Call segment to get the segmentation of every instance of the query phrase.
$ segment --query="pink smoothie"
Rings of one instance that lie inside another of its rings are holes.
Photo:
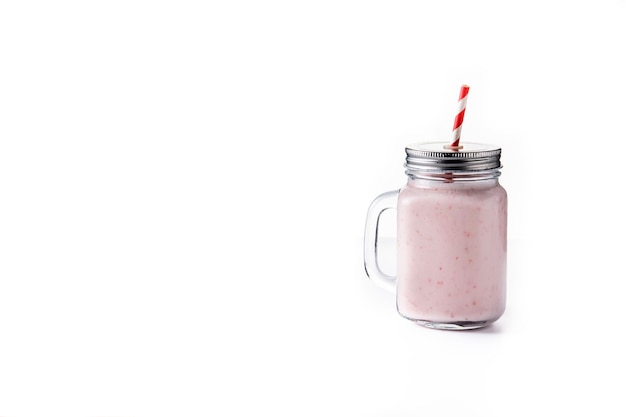
[[[406,187],[401,190],[398,200],[397,305],[400,314],[409,319],[427,323],[490,322],[497,320],[505,311],[507,232],[507,195],[496,179],[477,182],[442,182],[435,185],[429,181],[427,186],[423,180],[411,179]]]

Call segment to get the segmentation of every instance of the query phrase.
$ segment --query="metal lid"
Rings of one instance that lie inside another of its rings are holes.
[[[491,145],[467,142],[463,142],[459,148],[450,148],[448,142],[429,142],[427,143],[419,143],[408,145],[405,150],[407,155],[405,167],[409,170],[436,172],[465,171],[479,171],[496,170],[501,168],[500,157],[502,148]]]

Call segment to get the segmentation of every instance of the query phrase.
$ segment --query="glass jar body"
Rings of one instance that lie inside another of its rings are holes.
[[[507,212],[507,193],[495,177],[469,181],[435,178],[437,179],[418,178],[410,175],[407,184],[399,193],[397,205],[397,309],[401,316],[429,327],[448,329],[482,327],[498,319],[504,313],[506,298]]]

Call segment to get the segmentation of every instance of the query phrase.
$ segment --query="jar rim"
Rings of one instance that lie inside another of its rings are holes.
[[[499,170],[502,166],[500,162],[501,148],[497,146],[493,145],[470,142],[463,142],[460,147],[454,148],[450,147],[448,142],[426,142],[410,144],[405,148],[406,156],[405,168],[409,171],[448,172],[467,172]]]

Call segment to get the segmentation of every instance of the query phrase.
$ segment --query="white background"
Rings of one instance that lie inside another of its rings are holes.
[[[432,416],[623,415],[624,339],[624,190],[626,1],[499,1],[317,1],[313,2],[7,1],[0,3],[0,415],[125,416],[183,415],[368,416]],[[361,240],[367,206],[378,193],[403,186],[403,146],[413,141],[449,138],[460,84],[471,85],[462,139],[503,146],[503,184],[509,193],[509,295],[507,312],[498,323],[482,331],[456,333],[423,329],[397,316],[393,296],[374,286],[363,274]]]

